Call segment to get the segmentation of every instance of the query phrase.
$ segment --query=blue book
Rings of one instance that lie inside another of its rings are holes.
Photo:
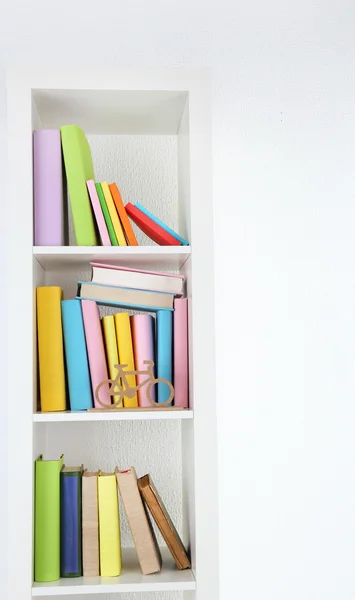
[[[75,411],[84,410],[93,407],[91,384],[86,345],[84,328],[81,305],[80,301],[76,299],[66,300],[61,302],[65,355],[68,379],[70,408]]]
[[[181,243],[182,245],[187,246],[189,245],[189,242],[187,241],[178,234],[175,232],[170,228],[163,222],[140,204],[140,203],[136,202],[135,207],[145,214],[148,217],[168,233]]]
[[[157,311],[156,316],[156,342],[157,346],[156,351],[156,365],[157,377],[165,379],[171,383],[173,383],[172,379],[173,373],[173,313],[168,311]],[[166,384],[158,383],[158,403],[162,403],[168,400],[170,393],[170,389]]]
[[[81,514],[82,492],[82,473],[83,469],[81,465],[80,467],[63,467],[61,473],[60,487],[61,513],[60,519],[61,523],[60,554],[60,565],[61,577],[78,577],[82,575],[82,523]]]

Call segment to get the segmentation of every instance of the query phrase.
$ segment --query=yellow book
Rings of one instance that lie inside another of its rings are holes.
[[[98,499],[99,521],[99,536],[100,558],[100,575],[104,577],[107,576],[120,576],[121,568],[120,523],[119,518],[118,495],[116,478],[116,474],[102,473],[100,470],[98,480]]]
[[[37,303],[37,329],[38,351],[39,374],[40,388],[40,403],[41,411],[45,412],[56,411],[65,411],[66,407],[66,396],[64,362],[61,309],[62,291],[60,287],[52,286],[46,287],[38,287],[36,291]]]
[[[126,238],[125,237],[123,228],[119,217],[107,182],[101,182],[102,191],[104,195],[107,206],[115,232],[119,246],[127,246]]]
[[[119,359],[121,364],[127,365],[125,370],[134,372],[135,368],[131,329],[130,318],[128,313],[116,313],[114,317]],[[124,397],[124,407],[132,408],[133,407],[138,407],[138,402],[137,391],[132,398]],[[127,375],[127,380],[129,387],[136,387],[136,375]]]
[[[107,362],[109,373],[110,379],[115,379],[118,372],[114,365],[119,364],[118,347],[116,337],[115,324],[113,316],[104,316],[102,320]],[[114,396],[110,398],[115,402],[118,400],[118,396]],[[123,406],[122,402],[117,406],[118,408]]]

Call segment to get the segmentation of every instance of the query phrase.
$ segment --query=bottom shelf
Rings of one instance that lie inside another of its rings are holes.
[[[138,592],[182,591],[195,589],[195,580],[191,570],[178,571],[167,548],[161,548],[163,563],[161,572],[150,575],[142,575],[139,565],[135,548],[122,548],[122,569],[120,577],[95,577],[65,578],[52,582],[41,583],[33,582],[32,596],[62,596],[71,595]]]

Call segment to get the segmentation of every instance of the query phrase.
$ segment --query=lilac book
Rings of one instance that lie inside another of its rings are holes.
[[[61,141],[59,130],[43,130],[35,131],[33,135],[33,161],[34,171],[33,175],[34,195],[34,244],[38,246],[64,246],[63,193],[63,183]]]

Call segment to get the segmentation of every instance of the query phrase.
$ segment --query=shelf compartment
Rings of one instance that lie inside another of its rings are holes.
[[[107,421],[121,421],[166,420],[180,420],[193,419],[193,410],[186,409],[182,410],[163,410],[155,409],[143,411],[137,410],[126,410],[125,409],[110,412],[106,411],[102,412],[98,411],[86,412],[80,411],[50,412],[38,412],[33,414],[33,422],[43,423],[62,422],[84,422]]]
[[[163,566],[160,573],[149,575],[142,575],[138,562],[135,548],[123,548],[122,553],[122,569],[120,577],[97,577],[63,578],[53,582],[40,583],[34,582],[32,588],[32,596],[60,596],[94,594],[125,593],[176,591],[194,590],[196,586],[192,570],[179,571],[166,548],[161,549],[163,560]]]
[[[101,246],[95,247],[69,246],[57,247],[35,246],[33,249],[33,255],[45,270],[60,270],[68,268],[87,268],[90,261],[94,261],[109,262],[137,268],[148,268],[153,270],[162,269],[179,270],[191,254],[191,247],[187,246],[159,246],[105,247]]]

